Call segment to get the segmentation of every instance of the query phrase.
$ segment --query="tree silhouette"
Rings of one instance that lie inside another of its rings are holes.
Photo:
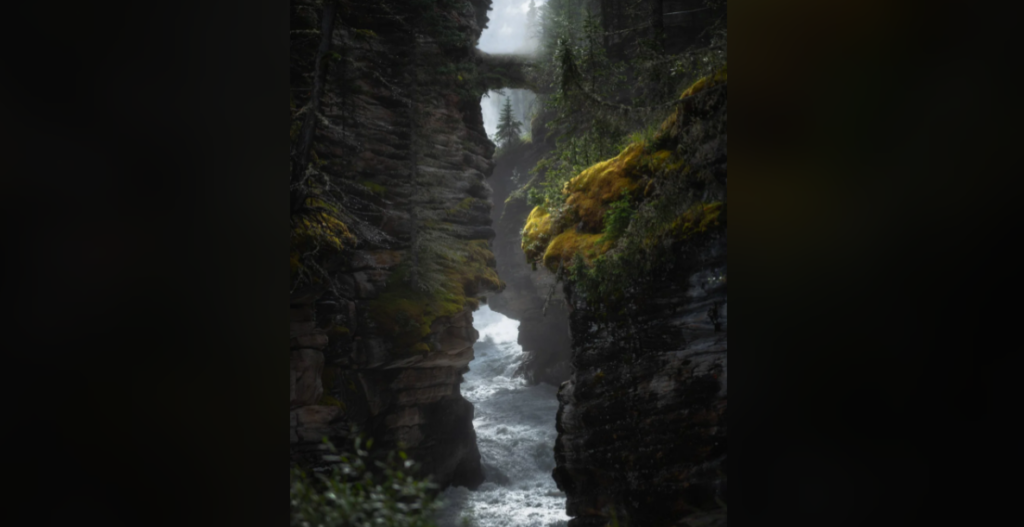
[[[512,145],[518,142],[521,131],[522,123],[514,119],[510,98],[506,98],[499,120],[496,137],[500,141],[502,146],[507,147]]]

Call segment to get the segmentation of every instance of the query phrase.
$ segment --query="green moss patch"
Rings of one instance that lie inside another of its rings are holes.
[[[444,277],[443,284],[438,290],[430,291],[415,288],[410,284],[408,268],[401,269],[390,276],[385,290],[369,304],[370,314],[380,334],[392,338],[399,354],[423,353],[432,350],[432,344],[426,340],[431,333],[433,323],[440,317],[450,317],[468,308],[474,309],[480,305],[476,296],[483,290],[500,291],[505,287],[494,269],[495,259],[487,241],[483,240],[459,241],[458,255],[445,262],[443,271]]]
[[[566,197],[564,210],[549,211],[546,204],[535,207],[528,217],[522,233],[522,248],[529,262],[540,262],[553,271],[562,263],[568,265],[579,256],[588,265],[615,247],[641,204],[657,192],[660,183],[673,178],[686,178],[690,168],[675,150],[678,139],[678,130],[687,103],[678,105],[654,133],[640,134],[616,156],[588,167],[566,183],[562,192]],[[700,203],[676,218],[647,226],[638,241],[647,246],[659,243],[667,238],[682,240],[724,224],[724,203]],[[714,74],[696,81],[679,96],[684,99],[727,81],[727,74],[725,68]]]
[[[548,246],[543,257],[543,264],[551,270],[556,270],[561,262],[565,262],[565,266],[570,264],[576,254],[580,254],[589,265],[595,258],[606,252],[613,246],[612,242],[603,240],[604,236],[600,234],[587,234],[570,229],[554,238]]]

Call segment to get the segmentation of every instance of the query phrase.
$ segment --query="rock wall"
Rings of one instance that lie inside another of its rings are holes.
[[[473,46],[487,20],[488,0],[429,3],[396,0],[373,5],[340,3],[325,58],[325,83],[312,157],[325,185],[343,204],[358,243],[323,266],[333,282],[303,286],[291,293],[291,452],[293,461],[316,466],[320,457],[316,447],[323,436],[345,445],[355,428],[370,435],[382,451],[401,447],[443,486],[454,484],[475,487],[483,478],[472,422],[473,409],[458,390],[478,336],[471,317],[481,295],[502,290],[488,242],[495,236],[490,216],[490,187],[484,182],[493,169],[493,146],[484,131],[479,104],[480,89],[452,89],[473,71]],[[323,3],[296,1],[292,3],[293,55],[312,53],[300,38],[320,39]],[[430,269],[426,250],[454,251],[457,265]],[[306,71],[293,71],[294,109],[306,104]],[[426,282],[431,272],[441,281],[429,292],[418,290],[413,274]]]
[[[565,211],[548,215],[542,206],[535,210],[526,231],[528,255],[534,242],[547,246],[541,263],[548,268],[571,254],[580,266],[564,284],[572,336],[571,377],[559,387],[554,478],[566,495],[570,527],[639,526],[720,526],[726,523],[727,350],[728,346],[726,167],[727,72],[724,68],[693,83],[650,142],[632,143],[617,156],[586,169],[564,186],[568,194]],[[628,229],[612,241],[595,243],[603,217],[628,188],[639,189]]]
[[[645,333],[669,338],[667,342],[646,342],[633,352],[619,340],[594,330],[594,321],[576,311],[573,315],[573,376],[560,387],[555,452],[557,466],[552,475],[567,497],[567,513],[573,517],[570,527],[602,527],[615,517],[621,526],[725,525],[725,511],[719,506],[725,499],[727,387],[727,299],[725,282],[720,278],[726,274],[726,242],[723,235],[701,248],[680,280],[662,280],[658,285],[659,294],[650,301],[659,307]],[[707,313],[717,305],[720,326],[717,332]]]
[[[567,306],[561,286],[555,282],[555,275],[546,269],[533,267],[523,255],[521,247],[521,231],[531,210],[523,194],[514,192],[526,184],[531,177],[529,172],[545,154],[553,148],[553,138],[548,137],[544,125],[551,115],[540,115],[534,121],[531,132],[534,142],[511,149],[498,158],[492,179],[495,205],[491,212],[497,234],[492,247],[498,263],[498,273],[508,286],[502,293],[489,298],[490,308],[520,322],[518,342],[526,355],[518,372],[530,382],[541,382],[557,386],[569,378],[571,341]]]

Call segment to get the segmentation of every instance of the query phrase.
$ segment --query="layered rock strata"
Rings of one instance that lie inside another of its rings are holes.
[[[603,527],[614,518],[620,526],[725,525],[725,500],[727,385],[727,333],[728,306],[724,276],[726,272],[726,240],[721,236],[700,249],[692,263],[696,267],[676,280],[662,280],[658,285],[659,293],[649,301],[659,309],[650,313],[644,333],[651,337],[634,351],[613,337],[594,331],[594,321],[577,313],[572,318],[574,340],[571,378],[560,387],[555,452],[557,466],[552,475],[567,497],[567,513],[573,517],[570,527]],[[714,309],[717,313],[718,332],[708,315]]]
[[[322,187],[335,194],[345,208],[348,229],[359,242],[322,266],[330,280],[291,292],[291,452],[293,461],[315,466],[321,458],[316,446],[324,436],[345,445],[355,430],[373,437],[376,450],[404,449],[437,483],[476,487],[483,479],[472,421],[474,408],[460,394],[459,385],[472,357],[478,334],[472,327],[472,313],[484,293],[501,291],[488,241],[495,236],[490,216],[490,187],[484,182],[493,169],[493,147],[483,128],[478,99],[483,88],[452,89],[473,70],[473,47],[485,23],[489,0],[443,2],[440,6],[399,0],[368,5],[339,2],[324,56],[323,91],[311,157]],[[313,53],[300,37],[322,38],[324,3],[292,1],[293,55]],[[294,108],[308,104],[307,71],[293,71]],[[435,255],[453,253],[451,266]]]
[[[536,208],[524,232],[524,248],[546,267],[571,259],[578,265],[565,287],[572,336],[571,377],[559,388],[554,478],[566,495],[571,527],[638,526],[649,527],[726,525],[727,335],[728,328],[726,206],[726,150],[727,76],[725,68],[692,84],[650,143],[632,143],[617,156],[586,169],[566,185],[567,204],[561,217]],[[599,229],[604,215],[630,189],[641,191],[628,229],[618,238],[606,241]]]
[[[569,329],[569,313],[561,285],[556,282],[555,275],[547,269],[534,267],[523,255],[521,247],[521,231],[531,210],[523,194],[514,192],[527,183],[529,171],[553,146],[553,139],[543,140],[548,136],[543,126],[548,116],[542,115],[535,119],[531,134],[535,141],[510,150],[498,159],[493,178],[494,198],[495,206],[492,213],[497,235],[493,244],[493,250],[498,262],[498,271],[507,285],[503,293],[489,298],[490,308],[520,322],[518,342],[522,347],[525,357],[518,371],[529,382],[558,386],[569,377],[571,341]]]

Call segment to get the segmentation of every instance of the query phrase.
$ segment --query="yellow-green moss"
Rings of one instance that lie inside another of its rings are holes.
[[[722,66],[724,67],[711,76],[701,78],[695,82],[686,90],[681,94],[680,99],[683,99],[693,95],[703,90],[725,82],[727,82],[727,66]]]
[[[695,82],[680,95],[680,100],[684,99],[713,86],[727,82],[727,67],[723,68],[711,76],[701,78]],[[682,105],[677,105],[676,109],[663,122],[656,133],[655,140],[656,142],[664,139],[666,135],[672,133],[682,115],[683,109]]]
[[[574,229],[570,229],[556,236],[548,246],[543,257],[543,264],[551,270],[557,270],[560,262],[564,261],[566,266],[571,264],[574,254],[579,253],[588,264],[595,258],[608,251],[614,244],[610,241],[601,241],[603,234],[589,234],[578,232]]]
[[[394,337],[397,350],[412,350],[419,342],[430,334],[431,325],[437,317],[454,315],[462,309],[461,299],[447,291],[433,294],[413,289],[400,280],[392,280],[384,292],[370,303],[370,313],[382,335]]]
[[[685,239],[695,234],[702,233],[712,228],[720,225],[720,216],[724,211],[725,205],[721,202],[713,202],[715,203],[698,204],[682,215],[672,224],[670,232],[674,239]]]
[[[542,206],[538,206],[533,209],[528,217],[522,233],[522,238],[521,247],[531,261],[542,255],[552,235],[553,225],[551,216],[547,210]]]
[[[307,204],[321,212],[300,216],[293,221],[291,232],[291,244],[289,258],[290,269],[294,277],[305,270],[303,255],[316,251],[326,254],[332,252],[339,252],[356,244],[356,238],[349,230],[345,223],[336,217],[338,213],[337,207],[316,197],[307,198]]]
[[[681,117],[684,105],[677,105],[676,109],[666,118],[650,142],[639,139],[630,144],[615,157],[591,166],[565,184],[562,192],[567,195],[565,214],[555,219],[545,207],[536,207],[530,214],[522,232],[522,248],[529,262],[540,259],[547,268],[555,270],[561,261],[568,263],[575,254],[580,254],[588,264],[614,246],[614,241],[601,241],[605,216],[611,204],[622,197],[624,192],[633,190],[643,183],[642,198],[648,197],[657,186],[655,180],[663,174],[685,174],[688,170],[684,159],[680,159],[671,149],[665,148],[669,134],[674,132]],[[657,243],[653,238],[667,235],[677,239],[683,239],[719,225],[719,216],[724,212],[724,203],[701,204],[662,228],[648,242]],[[727,74],[725,67],[715,74],[698,80],[680,95],[685,98],[715,85],[726,82]]]
[[[566,183],[563,191],[567,196],[567,213],[562,222],[556,222],[544,207],[535,207],[529,216],[523,230],[522,248],[530,262],[540,258],[545,266],[554,270],[563,258],[567,263],[572,260],[574,254],[579,252],[587,262],[611,249],[612,241],[597,242],[602,236],[604,217],[610,205],[621,197],[624,192],[634,190],[639,184],[638,176],[664,166],[671,160],[673,155],[671,151],[663,150],[650,154],[645,153],[644,143],[633,143],[626,147],[614,158],[600,162],[588,168]]]
[[[343,222],[331,214],[334,210],[333,206],[320,200],[312,199],[312,206],[326,209],[325,213],[320,214],[306,215],[297,220],[292,230],[294,244],[310,243],[316,245],[327,246],[340,251],[348,245],[354,244],[355,238]]]
[[[624,191],[634,189],[637,183],[633,178],[644,154],[643,144],[633,143],[628,146],[616,157],[596,164],[588,168],[566,183],[563,192],[569,195],[566,202],[583,224],[585,230],[593,232],[601,229],[604,214],[610,203],[618,199]]]
[[[494,269],[495,259],[487,241],[483,240],[461,241],[460,256],[444,263],[444,280],[441,289],[435,292],[427,292],[412,288],[406,279],[407,273],[400,271],[389,277],[387,288],[370,303],[370,314],[382,335],[394,338],[397,350],[418,353],[431,350],[424,339],[430,335],[433,322],[438,318],[452,316],[467,308],[476,308],[480,304],[476,297],[482,289],[500,291],[505,287]]]

